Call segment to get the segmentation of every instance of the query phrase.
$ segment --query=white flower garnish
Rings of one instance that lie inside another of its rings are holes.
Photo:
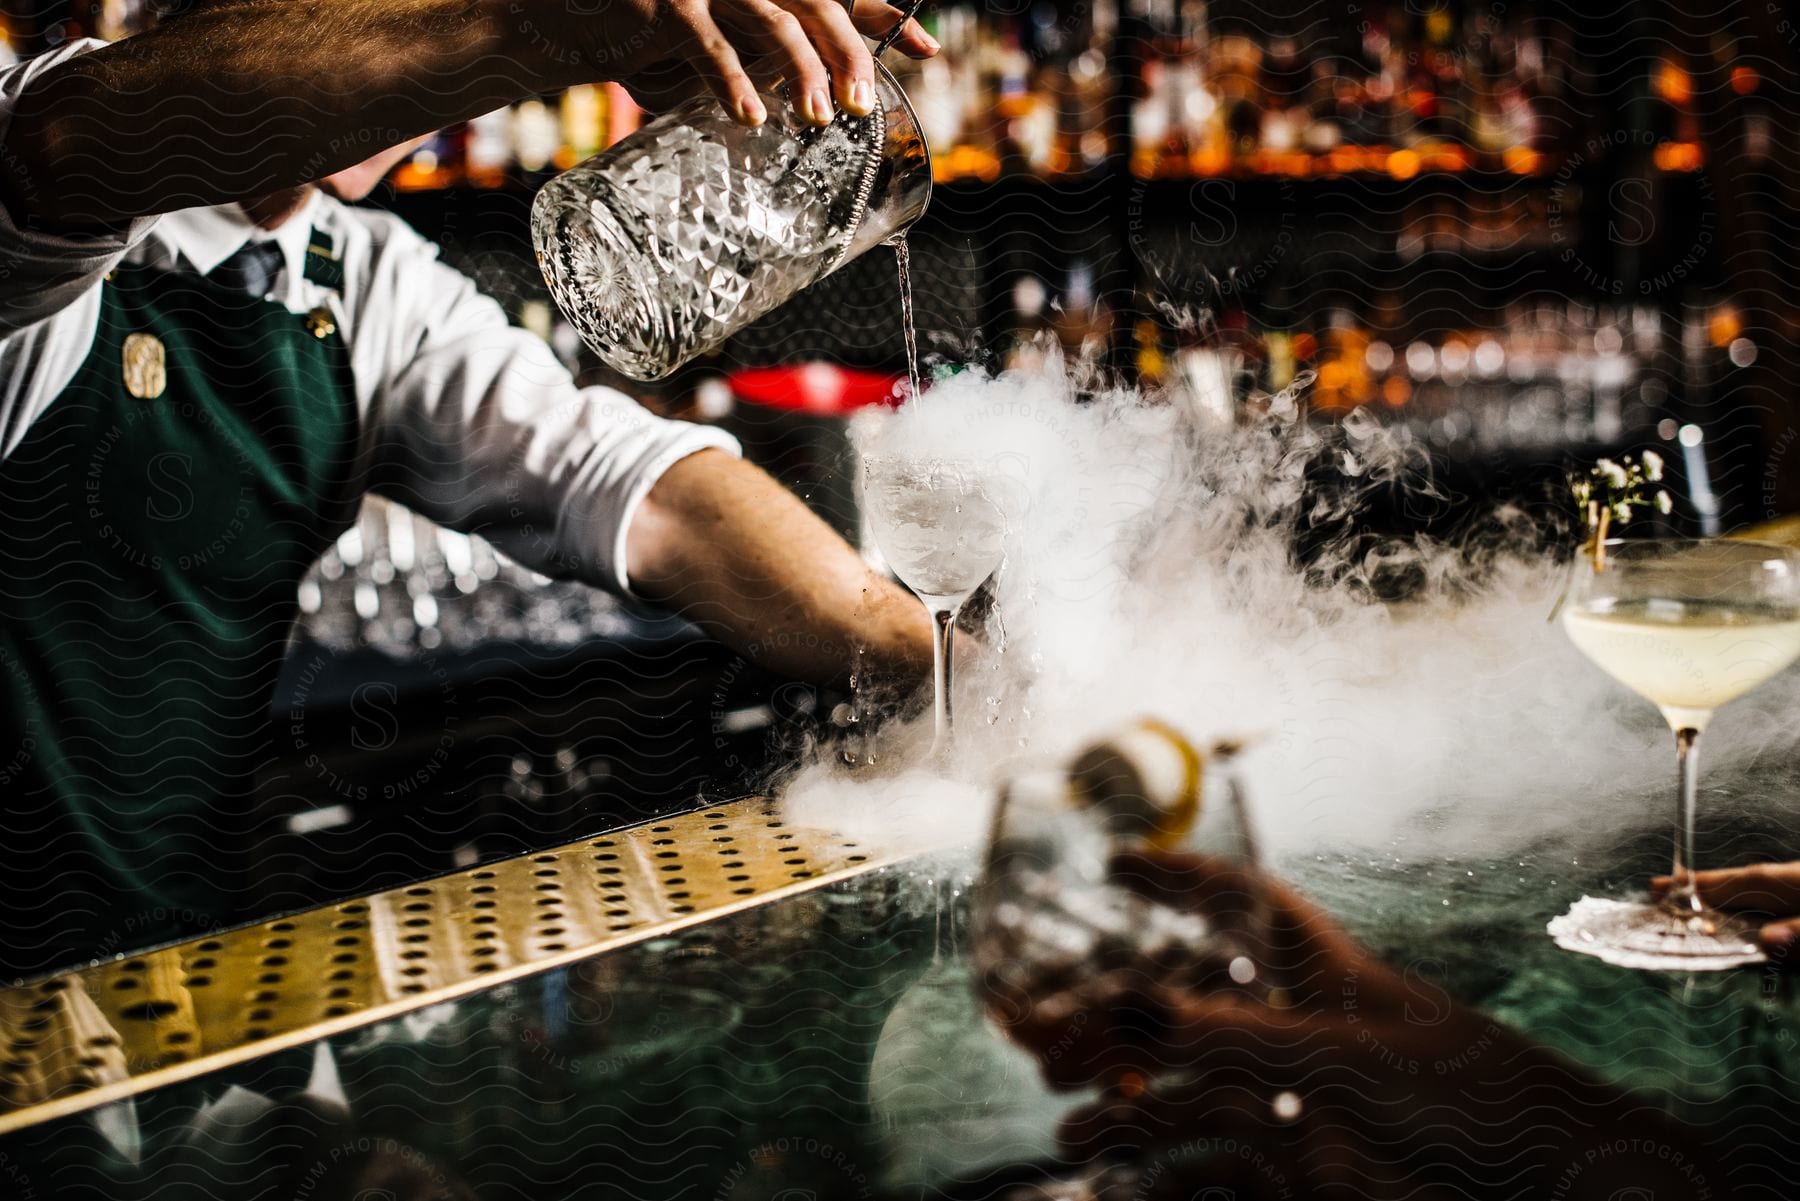
[[[1648,484],[1662,479],[1664,460],[1656,451],[1645,451],[1636,462],[1629,454],[1618,461],[1608,458],[1599,459],[1585,475],[1570,478],[1571,492],[1582,512],[1587,528],[1584,552],[1592,558],[1596,570],[1604,570],[1605,544],[1612,527],[1630,522],[1636,506],[1649,506],[1665,516],[1672,511],[1672,500],[1666,490],[1649,491]]]

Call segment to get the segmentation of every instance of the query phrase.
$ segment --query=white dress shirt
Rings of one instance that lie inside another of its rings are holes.
[[[0,205],[0,460],[10,455],[76,374],[95,337],[103,277],[122,261],[207,273],[250,240],[275,240],[284,262],[268,296],[299,315],[327,305],[350,356],[360,426],[358,471],[347,488],[380,492],[449,527],[479,532],[534,571],[629,592],[624,540],[634,510],[668,466],[704,448],[738,452],[736,440],[716,429],[656,417],[619,391],[579,387],[539,337],[510,325],[499,305],[460,273],[438,261],[436,247],[391,214],[346,205],[315,191],[302,211],[272,233],[254,226],[236,205],[190,209],[135,221],[115,236],[67,236],[18,229]],[[104,43],[83,40],[0,72],[0,143],[19,91],[37,71]],[[345,279],[341,291],[332,292],[304,278],[303,265],[314,227],[332,237]]]

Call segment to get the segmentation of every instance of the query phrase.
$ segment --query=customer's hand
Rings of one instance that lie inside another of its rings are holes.
[[[1146,963],[1129,968],[1051,979],[1006,962],[988,965],[982,980],[990,1013],[1017,1042],[1038,1053],[1051,1082],[1070,1089],[1117,1083],[1122,1077],[1184,1067],[1211,1047],[1192,1039],[1194,1010],[1254,1013],[1265,1009],[1228,985],[1215,993],[1195,991],[1189,964]],[[1202,913],[1222,923],[1255,911],[1261,920],[1238,924],[1237,938],[1280,1004],[1268,1012],[1283,1018],[1350,1005],[1359,1020],[1406,1011],[1412,987],[1428,991],[1410,1003],[1418,1010],[1442,1010],[1449,1002],[1422,981],[1409,981],[1368,956],[1329,916],[1278,880],[1247,873],[1223,861],[1182,853],[1131,852],[1113,858],[1112,879],[1148,899],[1174,909]]]
[[[626,0],[637,24],[624,23],[626,34],[600,33],[594,53],[601,67],[626,87],[641,106],[655,112],[709,90],[743,123],[755,126],[767,117],[758,93],[784,81],[799,117],[820,126],[830,122],[835,106],[861,117],[875,107],[875,66],[864,37],[883,37],[901,20],[902,11],[880,0],[857,0],[853,17],[838,0]],[[939,48],[916,21],[909,20],[895,47],[915,58],[931,57]]]
[[[1758,864],[1695,873],[1695,882],[1702,899],[1719,910],[1757,915],[1769,919],[1759,927],[1758,940],[1766,950],[1783,956],[1800,938],[1800,861]],[[1672,882],[1672,877],[1660,876],[1652,879],[1652,889],[1659,895],[1667,891]]]
[[[1395,971],[1360,948],[1327,914],[1281,883],[1196,856],[1159,853],[1116,857],[1114,876],[1163,904],[1213,914],[1259,907],[1265,937],[1249,950],[1273,989],[1265,1001],[1231,988],[1199,989],[1178,984],[1181,965],[1149,963],[1043,986],[1013,965],[993,964],[982,975],[991,1014],[1037,1056],[1049,1081],[1064,1088],[1100,1088],[1101,1097],[1066,1117],[1061,1135],[1070,1154],[1083,1159],[1147,1155],[1181,1147],[1253,1146],[1257,1159],[1215,1155],[1204,1182],[1221,1184],[1221,1166],[1244,1195],[1345,1197],[1546,1195],[1559,1181],[1569,1197],[1605,1196],[1643,1181],[1672,1196],[1704,1195],[1705,1173],[1696,1192],[1653,1155],[1612,1154],[1606,1174],[1580,1171],[1590,1150],[1624,1131],[1656,1133],[1633,1146],[1681,1147],[1695,1165],[1688,1138],[1649,1106],[1601,1085],[1574,1066],[1482,1014],[1457,1004],[1417,970]],[[1145,1175],[1149,1195],[1192,1195],[1194,1169],[1169,1168]]]

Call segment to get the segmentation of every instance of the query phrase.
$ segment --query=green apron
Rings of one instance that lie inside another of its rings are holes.
[[[122,265],[104,283],[96,341],[77,375],[0,467],[0,832],[0,977],[24,975],[232,922],[247,833],[252,783],[272,749],[271,700],[295,609],[296,585],[319,553],[354,520],[357,416],[347,351],[323,310],[304,316],[193,274]],[[330,241],[314,234],[307,277],[336,284]]]

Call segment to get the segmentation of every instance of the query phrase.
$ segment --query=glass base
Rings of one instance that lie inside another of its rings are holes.
[[[1766,962],[1766,956],[1756,945],[1754,928],[1734,917],[1711,910],[1695,915],[1679,914],[1652,902],[1611,900],[1584,896],[1563,915],[1549,922],[1547,930],[1561,948],[1593,956],[1620,967],[1646,970],[1713,971]]]

